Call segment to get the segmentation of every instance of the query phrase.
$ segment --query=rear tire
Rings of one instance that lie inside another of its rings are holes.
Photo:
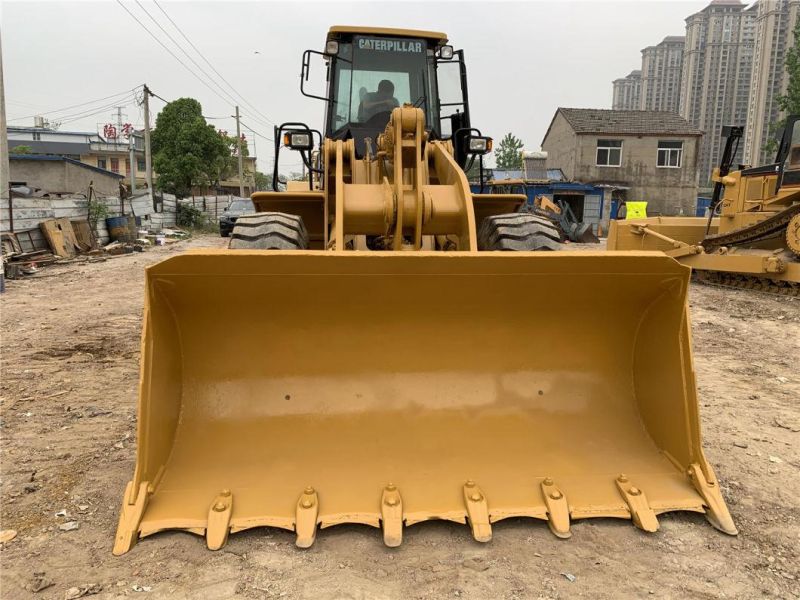
[[[254,250],[306,250],[309,246],[309,237],[305,226],[301,217],[289,214],[276,212],[267,212],[243,216],[238,218],[234,227],[229,244],[229,249]]]
[[[478,231],[478,250],[527,251],[552,251],[562,249],[560,233],[552,222],[543,217],[527,213],[511,213],[491,216],[484,219]]]

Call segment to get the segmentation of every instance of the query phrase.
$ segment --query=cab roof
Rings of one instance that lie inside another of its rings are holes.
[[[351,35],[368,35],[419,38],[422,38],[433,42],[437,45],[444,45],[448,41],[447,34],[440,32],[408,29],[362,26],[332,26],[328,32],[327,41],[332,40]]]

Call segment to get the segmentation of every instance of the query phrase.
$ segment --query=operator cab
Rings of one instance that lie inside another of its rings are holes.
[[[408,104],[421,108],[425,114],[426,128],[431,139],[447,139],[455,129],[469,128],[469,119],[463,53],[448,46],[445,33],[397,29],[335,26],[328,33],[325,52],[305,51],[301,81],[307,80],[310,54],[323,54],[328,66],[327,89],[324,136],[333,139],[353,139],[358,157],[365,156],[367,138],[374,143],[378,135],[383,132],[394,108]],[[301,90],[306,96],[317,97],[307,93],[301,84]]]
[[[273,175],[273,190],[278,191],[279,154],[282,146],[299,152],[308,173],[308,189],[313,189],[322,172],[319,158],[324,138],[336,140],[353,140],[357,159],[375,154],[377,138],[386,128],[393,109],[408,104],[424,111],[427,139],[452,140],[454,160],[462,169],[469,170],[476,158],[480,157],[480,181],[483,188],[483,156],[492,150],[492,140],[471,126],[463,50],[453,50],[444,33],[388,28],[334,26],[329,30],[324,51],[306,50],[302,58],[300,91],[304,96],[325,101],[326,105],[323,132],[299,122],[289,122],[274,126],[275,153]],[[313,92],[307,89],[313,55],[324,60],[327,70],[324,91]]]

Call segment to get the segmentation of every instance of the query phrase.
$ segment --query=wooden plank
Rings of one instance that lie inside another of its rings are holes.
[[[83,251],[88,251],[94,248],[94,240],[89,223],[85,220],[73,220],[71,222],[74,233],[78,244]]]
[[[75,255],[80,249],[69,219],[63,218],[59,219],[52,219],[41,222],[40,227],[53,253],[61,257],[70,257]]]

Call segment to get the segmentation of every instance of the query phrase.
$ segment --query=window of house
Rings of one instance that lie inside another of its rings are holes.
[[[98,168],[105,169],[107,168],[107,163],[105,158],[98,158],[97,160],[97,164]]]
[[[596,166],[608,166],[617,167],[621,166],[622,140],[605,140],[601,139],[597,141]]]
[[[117,158],[111,158],[110,161],[110,170],[115,173],[119,173],[119,159]]]
[[[140,172],[145,172],[146,170],[146,164],[144,159],[138,159],[137,162],[137,170]]]
[[[661,140],[658,142],[657,161],[657,167],[674,168],[681,168],[682,160],[683,141],[665,141]]]
[[[131,171],[131,164],[130,159],[125,159],[126,174],[127,173],[129,174]]]
[[[32,136],[34,141],[40,141],[41,139],[41,133],[39,132],[33,132]]]

